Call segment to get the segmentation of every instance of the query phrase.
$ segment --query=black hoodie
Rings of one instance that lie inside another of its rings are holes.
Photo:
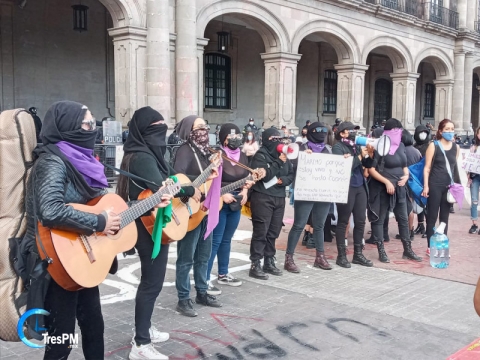
[[[425,125],[420,124],[420,125],[416,127],[414,136],[415,142],[415,143],[414,147],[419,150],[422,156],[423,157],[424,157],[429,144],[431,140],[431,136],[430,131]],[[425,140],[421,140],[418,135],[422,132],[427,132],[427,137]]]

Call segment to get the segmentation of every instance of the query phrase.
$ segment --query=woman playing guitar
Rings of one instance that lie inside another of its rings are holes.
[[[41,134],[43,145],[37,147],[34,152],[38,158],[31,173],[27,189],[26,205],[28,225],[24,240],[34,239],[37,220],[45,227],[70,231],[80,234],[90,235],[97,231],[114,235],[120,228],[120,217],[110,210],[98,215],[77,210],[66,204],[73,203],[85,204],[89,201],[105,194],[108,186],[103,166],[92,156],[96,137],[96,121],[86,106],[72,101],[62,101],[53,104],[46,113]],[[45,317],[45,327],[49,335],[75,334],[76,319],[81,330],[84,357],[88,360],[104,359],[104,342],[103,338],[104,326],[98,286],[75,291],[66,290],[46,276],[44,280],[49,282],[44,304],[28,304],[29,308],[41,307],[51,314]],[[50,343],[45,348],[44,359],[67,359],[71,350],[68,344]],[[169,204],[171,196],[167,194],[158,206],[164,207]],[[36,253],[40,254],[45,250],[40,247]],[[115,271],[116,259],[111,271]]]
[[[129,134],[124,146],[124,156],[121,167],[122,169],[145,180],[133,179],[120,174],[116,192],[125,200],[137,200],[141,192],[148,188],[155,193],[160,186],[154,184],[162,184],[169,176],[174,175],[174,171],[164,158],[164,151],[161,144],[165,143],[167,128],[162,115],[157,111],[148,106],[136,110],[129,124]],[[132,342],[132,349],[129,355],[129,359],[139,359],[150,358],[161,359],[163,355],[154,348],[152,343],[165,341],[169,339],[169,334],[158,331],[151,323],[151,318],[156,300],[162,289],[167,267],[169,244],[159,245],[160,251],[154,251],[154,243],[151,236],[140,219],[136,219],[138,235],[136,246],[141,262],[141,280],[137,290],[135,301],[135,333]],[[198,191],[191,187],[183,187],[180,196],[199,196]]]
[[[179,299],[176,310],[184,316],[195,317],[198,313],[194,310],[190,296],[190,277],[189,273],[193,266],[195,286],[197,292],[196,303],[206,306],[221,307],[220,302],[213,296],[207,294],[207,269],[212,247],[212,239],[211,232],[218,222],[218,212],[212,208],[210,214],[203,219],[199,226],[188,232],[182,240],[177,243],[176,282],[176,287]],[[176,129],[178,136],[186,142],[177,150],[174,163],[175,172],[185,174],[192,180],[198,177],[206,167],[210,165],[208,158],[209,132],[204,120],[195,115],[190,115],[177,124]],[[214,168],[209,180],[218,176],[218,170]],[[214,184],[209,192],[213,193],[213,188],[218,184]],[[200,195],[194,199],[200,201]],[[218,203],[218,199],[212,199]]]

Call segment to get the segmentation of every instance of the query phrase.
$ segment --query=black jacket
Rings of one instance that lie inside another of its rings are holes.
[[[286,197],[285,187],[290,185],[293,181],[294,177],[293,166],[288,158],[285,163],[277,157],[276,159],[270,155],[265,148],[260,148],[254,156],[251,163],[250,167],[254,169],[259,168],[264,168],[266,171],[266,177],[261,181],[256,182],[252,189],[254,192],[258,192],[276,197]],[[282,180],[282,185],[277,184],[267,189],[265,188],[264,183],[269,181],[275,177]]]

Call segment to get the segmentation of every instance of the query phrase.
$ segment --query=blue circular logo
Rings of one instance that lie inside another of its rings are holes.
[[[21,341],[28,346],[34,348],[42,348],[46,346],[44,344],[40,345],[32,342],[27,339],[24,332],[24,324],[27,319],[31,316],[36,315],[42,315],[49,316],[50,314],[47,310],[41,309],[35,308],[37,309],[32,309],[23,314],[20,318],[17,325],[17,333]],[[34,330],[39,333],[47,329],[45,328],[39,327],[38,323],[38,319],[37,317]]]

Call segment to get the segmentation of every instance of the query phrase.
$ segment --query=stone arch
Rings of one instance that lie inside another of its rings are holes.
[[[219,0],[208,5],[199,10],[197,17],[197,35],[202,37],[205,32],[206,27],[211,20],[219,16],[226,14],[232,14],[257,30],[264,42],[266,52],[287,52],[289,47],[290,42],[287,29],[278,17],[264,7],[249,1],[240,2],[233,0]]]
[[[113,23],[113,27],[116,28],[126,26],[133,26],[145,28],[146,24],[145,9],[143,9],[141,4],[139,0],[99,0],[107,9],[112,17]]]
[[[385,51],[386,55],[389,57],[392,62],[393,66],[393,73],[415,72],[412,70],[413,66],[413,59],[411,54],[407,47],[403,43],[397,39],[389,36],[381,36],[374,39],[367,44],[363,51],[362,58],[362,64],[366,64],[368,55],[374,50],[380,48]]]
[[[354,37],[343,27],[331,21],[317,19],[306,23],[297,30],[292,40],[291,51],[293,54],[298,52],[301,41],[307,36],[314,33],[320,33],[325,36],[329,44],[336,50],[339,64],[355,63],[359,63],[360,51]]]
[[[434,67],[437,80],[452,79],[454,72],[454,66],[452,61],[448,55],[444,51],[437,48],[428,48],[419,53],[416,58],[415,63],[414,72],[418,71],[419,64],[424,61],[430,63]]]

